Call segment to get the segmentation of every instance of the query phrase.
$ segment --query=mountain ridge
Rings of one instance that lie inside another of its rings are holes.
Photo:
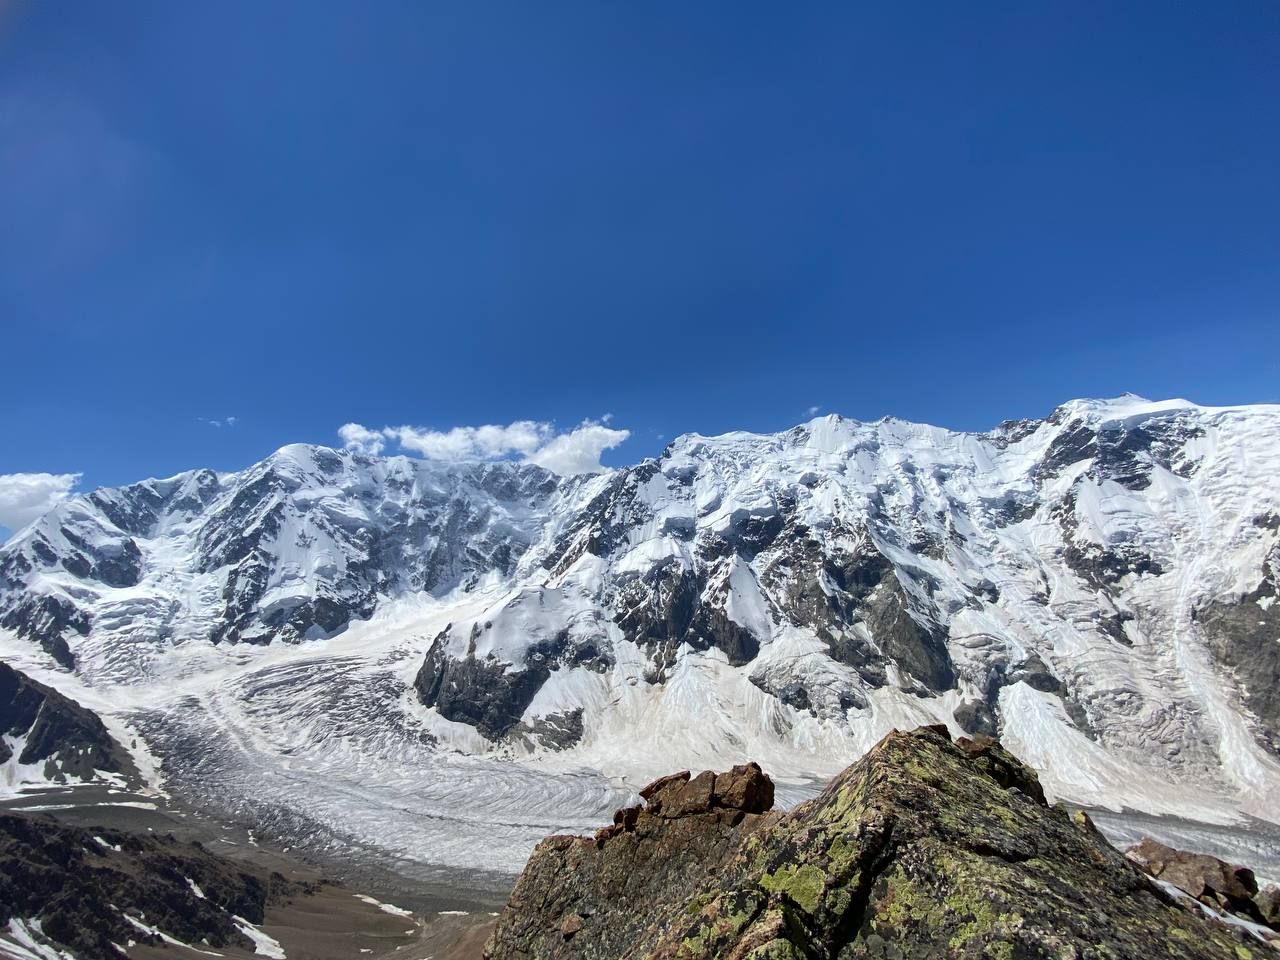
[[[454,753],[516,760],[534,772],[588,770],[635,779],[683,762],[718,766],[755,756],[796,784],[831,775],[893,728],[944,721],[957,733],[995,733],[1041,772],[1051,793],[1080,802],[1221,820],[1237,810],[1273,817],[1264,798],[1280,786],[1275,678],[1280,670],[1280,489],[1280,406],[1207,407],[1129,397],[1063,403],[1044,419],[1009,421],[978,435],[888,418],[868,423],[828,415],[774,434],[681,435],[656,458],[601,474],[562,478],[530,464],[433,462],[292,444],[240,473],[197,471],[74,497],[0,547],[0,650],[17,650],[106,693],[162,741],[167,708],[180,699],[214,728],[231,722],[264,743],[254,763],[282,763],[258,704],[269,702],[312,751],[340,734],[358,744],[416,743],[432,758]],[[360,689],[367,717],[339,714]]]

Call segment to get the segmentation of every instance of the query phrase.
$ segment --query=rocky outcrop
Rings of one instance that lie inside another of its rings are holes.
[[[508,665],[493,659],[479,659],[472,654],[457,661],[446,655],[442,638],[437,638],[415,678],[414,686],[419,698],[425,705],[436,708],[445,719],[471,724],[486,737],[497,740],[519,723],[522,714],[548,675],[548,668],[539,660],[527,669],[509,672]]]
[[[252,953],[255,945],[243,931],[247,923],[262,923],[268,903],[300,890],[278,874],[263,874],[212,855],[197,844],[180,843],[170,836],[144,836],[108,829],[87,830],[58,823],[49,817],[5,814],[0,815],[0,930],[15,921],[84,960],[119,960],[121,947],[131,941],[163,947],[166,936],[202,949],[236,947]]]
[[[0,625],[31,641],[48,654],[60,666],[68,670],[75,668],[76,660],[67,641],[68,633],[83,636],[89,634],[90,618],[64,598],[46,595],[30,594],[21,596],[0,613]]]
[[[1181,851],[1148,838],[1127,850],[1128,856],[1145,867],[1154,877],[1171,884],[1206,905],[1249,921],[1269,926],[1280,932],[1280,913],[1277,909],[1280,892],[1274,886],[1260,891],[1253,871],[1245,867],[1234,865],[1208,855]]]
[[[129,754],[110,736],[98,715],[0,661],[0,735],[22,742],[22,747],[15,760],[21,765],[43,764],[44,780],[64,783],[69,779],[92,780],[99,771],[136,779],[137,773]],[[0,765],[13,758],[13,749],[0,738]]]
[[[1265,947],[1242,931],[1218,924],[1170,895],[1104,839],[1085,816],[1047,805],[1036,775],[988,737],[952,742],[943,728],[925,727],[910,733],[893,732],[813,799],[786,814],[762,813],[773,792],[766,776],[753,766],[690,778],[687,772],[662,779],[643,790],[644,807],[623,809],[595,838],[552,837],[536,848],[486,949],[487,960],[733,957],[778,960],[891,957],[1100,958],[1151,956],[1237,960]]]
[[[1275,885],[1267,885],[1254,896],[1254,901],[1265,924],[1275,930],[1280,931],[1280,888]]]
[[[613,822],[590,837],[553,836],[539,844],[512,894],[487,954],[492,957],[625,956],[638,944],[652,938],[651,926],[658,917],[654,906],[680,902],[694,895],[712,874],[728,865],[744,839],[766,822],[773,802],[773,783],[754,763],[717,775],[707,770],[694,778],[686,771],[659,779],[640,791],[646,804],[617,810]]]

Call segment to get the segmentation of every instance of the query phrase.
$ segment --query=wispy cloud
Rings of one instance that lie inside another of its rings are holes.
[[[373,456],[379,455],[384,449],[386,441],[382,431],[372,430],[358,423],[350,422],[339,428],[338,433],[343,442],[345,448],[363,454]]]
[[[217,428],[225,427],[234,427],[238,421],[239,418],[235,416],[228,416],[221,418],[205,418],[203,417],[197,418],[198,421]]]
[[[807,408],[806,415],[811,418],[817,415],[822,409],[822,405],[814,405]]]
[[[70,495],[71,491],[80,478],[80,474],[17,473],[0,476],[0,526],[15,531],[38,518]]]
[[[551,424],[527,421],[515,421],[507,426],[489,425],[474,427],[456,427],[444,432],[408,426],[387,428],[383,431],[386,436],[397,441],[403,449],[417,453],[428,459],[455,460],[473,460],[496,459],[518,454],[528,456],[534,453],[554,435]]]
[[[403,451],[416,454],[426,459],[454,461],[476,461],[514,459],[536,464],[563,476],[603,471],[600,458],[604,451],[618,446],[630,436],[630,431],[608,427],[611,414],[598,421],[586,420],[572,430],[559,431],[549,422],[522,420],[503,425],[462,426],[443,431],[406,425],[373,429],[353,421],[339,428],[338,434],[346,448],[368,455],[379,455],[393,442]]]

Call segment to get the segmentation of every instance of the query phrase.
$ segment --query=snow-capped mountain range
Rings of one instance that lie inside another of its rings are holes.
[[[1129,397],[1068,402],[1043,420],[1007,422],[982,435],[893,420],[864,423],[829,415],[778,434],[683,435],[654,460],[602,474],[562,478],[527,463],[442,463],[293,444],[239,474],[200,470],[70,498],[0,548],[0,656],[142,734],[173,784],[255,812],[288,810],[376,845],[387,823],[368,806],[378,791],[450,820],[459,848],[420,835],[439,860],[472,858],[475,835],[526,853],[529,838],[607,808],[647,774],[755,758],[797,793],[848,764],[891,728],[941,720],[958,732],[991,732],[1040,771],[1050,793],[1073,801],[1225,822],[1240,812],[1275,820],[1280,777],[1280,406],[1214,408]],[[338,798],[315,795],[321,780]]]

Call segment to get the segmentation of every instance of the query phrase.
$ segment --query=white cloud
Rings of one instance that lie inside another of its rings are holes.
[[[217,428],[224,426],[230,427],[234,427],[238,420],[236,416],[229,416],[221,419],[198,417],[198,421]]]
[[[0,526],[16,531],[41,516],[67,497],[80,478],[80,474],[18,473],[0,476]]]
[[[538,450],[555,432],[549,424],[525,420],[514,422],[506,426],[490,425],[475,427],[456,427],[446,432],[435,431],[406,426],[383,429],[384,435],[398,441],[403,448],[418,453],[428,459],[459,460],[478,460],[495,459],[517,454],[528,456]]]
[[[345,448],[366,455],[379,455],[385,447],[385,440],[381,432],[369,429],[358,423],[350,422],[339,428],[338,433],[344,444]]]
[[[630,436],[630,431],[610,428],[603,424],[586,421],[576,429],[555,437],[526,459],[555,473],[565,475],[599,472],[603,469],[600,460],[602,452],[620,445]]]
[[[816,416],[820,412],[822,408],[820,405],[814,405],[807,408],[806,413],[807,416],[812,417]]]
[[[630,431],[606,427],[607,419],[599,422],[587,420],[571,431],[558,432],[551,423],[523,420],[504,425],[463,426],[442,431],[410,426],[386,427],[376,430],[357,423],[344,424],[338,432],[347,449],[370,455],[381,454],[389,441],[397,442],[403,451],[415,453],[427,459],[457,461],[477,461],[517,458],[563,475],[602,471],[600,456],[606,450],[618,446],[630,436]]]

